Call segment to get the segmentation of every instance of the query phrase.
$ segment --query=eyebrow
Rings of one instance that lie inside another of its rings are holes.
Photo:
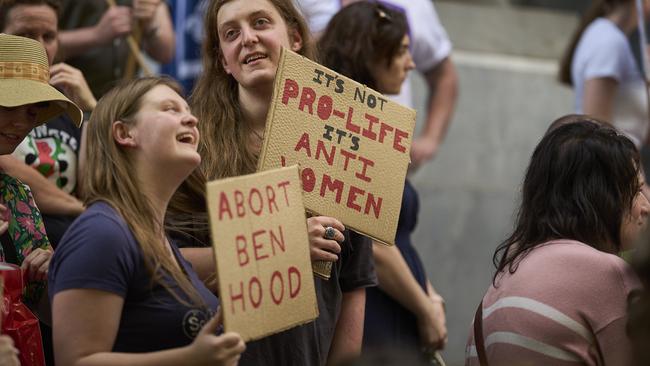
[[[247,20],[248,19],[253,18],[260,16],[265,16],[270,17],[270,14],[265,10],[258,10],[246,15]],[[220,33],[223,29],[223,28],[232,24],[236,24],[238,20],[229,20],[218,26],[218,30]]]
[[[187,111],[191,113],[191,109],[189,105],[185,102],[181,103],[180,101],[170,98],[167,98],[160,101],[159,104],[160,105],[167,103],[171,103],[177,105],[179,105],[187,109]]]

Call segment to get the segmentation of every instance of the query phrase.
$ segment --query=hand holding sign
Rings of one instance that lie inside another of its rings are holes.
[[[323,261],[334,262],[338,260],[337,254],[341,251],[340,243],[345,239],[343,232],[345,228],[341,222],[334,218],[323,216],[311,217],[307,220],[310,246],[310,256],[312,261]],[[332,239],[328,239],[326,235],[326,229],[331,227],[333,231],[333,235]]]
[[[190,347],[191,352],[188,358],[188,364],[199,366],[200,365],[213,365],[224,366],[237,365],[240,355],[246,348],[244,342],[239,334],[231,332],[216,336],[217,328],[222,324],[222,314],[220,308],[216,315],[207,322],[205,324],[193,342]]]

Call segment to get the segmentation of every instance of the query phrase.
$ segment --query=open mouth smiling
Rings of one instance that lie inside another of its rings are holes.
[[[244,59],[244,64],[248,64],[250,63],[258,60],[267,58],[267,55],[266,55],[262,53],[252,53],[254,54],[247,55]]]

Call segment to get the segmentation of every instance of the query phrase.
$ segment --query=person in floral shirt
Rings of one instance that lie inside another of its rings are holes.
[[[49,76],[49,64],[44,48],[39,42],[22,37],[0,34],[0,155],[11,154],[33,128],[56,116],[66,113],[78,126],[81,122],[82,114],[78,107],[57,90],[48,84]],[[44,228],[42,217],[35,204],[29,187],[0,170],[0,250],[0,261],[21,265],[26,281],[25,302],[35,304],[42,296],[52,250]]]

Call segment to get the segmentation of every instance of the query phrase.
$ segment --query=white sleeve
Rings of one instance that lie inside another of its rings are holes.
[[[303,15],[307,22],[311,33],[319,33],[324,31],[331,18],[337,13],[340,8],[340,0],[294,0],[294,2]]]
[[[627,52],[626,45],[612,38],[603,40],[599,44],[586,48],[590,54],[586,59],[583,72],[584,80],[607,77],[612,78],[620,82],[623,78],[626,65],[626,56]],[[606,47],[603,43],[608,44]]]

